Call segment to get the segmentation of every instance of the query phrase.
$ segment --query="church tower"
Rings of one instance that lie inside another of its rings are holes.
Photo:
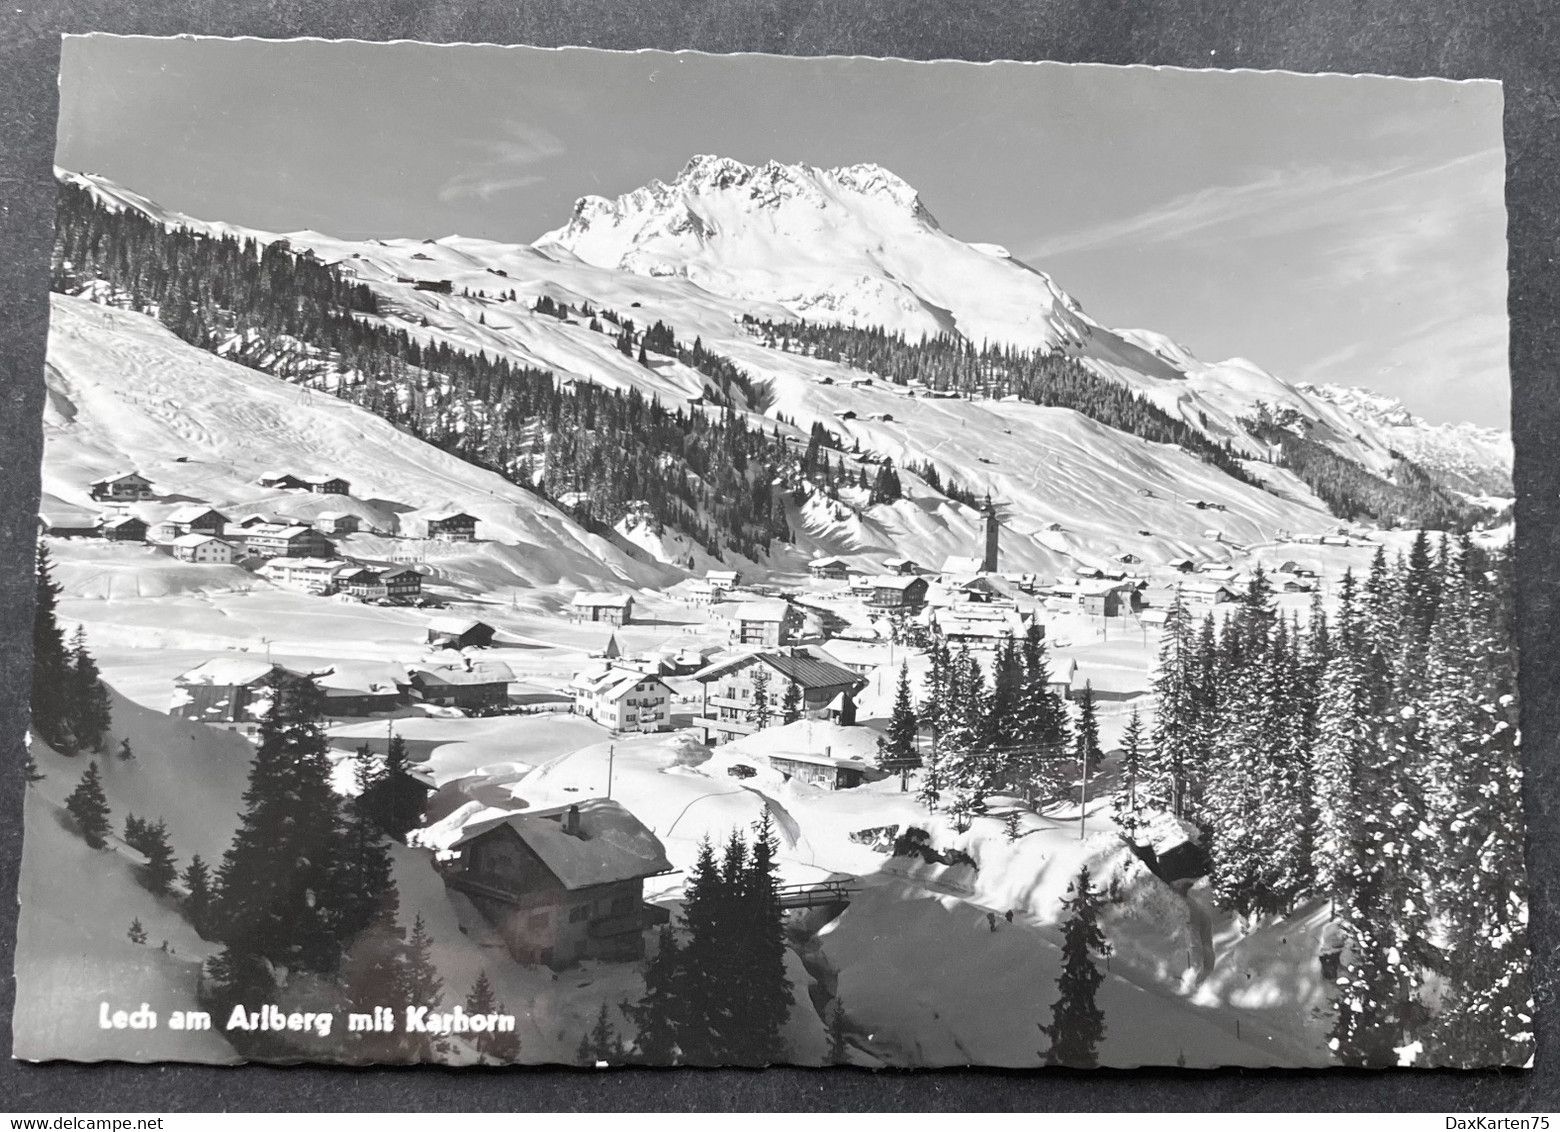
[[[988,491],[981,509],[983,519],[984,541],[984,555],[982,561],[982,568],[985,572],[993,573],[997,571],[999,547],[999,534],[1000,526],[997,510]]]

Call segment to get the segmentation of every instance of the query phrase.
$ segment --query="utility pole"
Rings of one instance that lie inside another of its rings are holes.
[[[609,759],[608,778],[606,796],[609,801],[612,797],[613,777],[615,757],[615,743],[609,745]]]

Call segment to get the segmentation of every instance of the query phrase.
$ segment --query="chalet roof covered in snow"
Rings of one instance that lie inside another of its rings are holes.
[[[133,515],[127,515],[104,520],[101,525],[103,530],[115,530],[138,524],[145,525],[143,521]]]
[[[626,607],[632,599],[631,595],[619,593],[593,592],[587,592],[583,591],[575,594],[571,602],[573,606],[580,608],[619,608]]]
[[[494,661],[483,661],[472,664],[469,668],[461,664],[437,665],[422,665],[412,671],[412,676],[420,678],[423,682],[455,686],[481,685],[512,682],[514,678],[512,671],[505,663]]]
[[[197,547],[212,542],[227,544],[221,539],[213,535],[197,533],[191,533],[173,538],[168,545],[179,547]]]
[[[428,625],[428,629],[434,632],[456,636],[462,636],[475,629],[482,628],[492,628],[485,623],[473,618],[465,618],[457,616],[442,616],[431,619]]]
[[[164,517],[164,522],[173,523],[190,523],[210,517],[225,524],[228,520],[226,516],[212,508],[200,505],[184,505],[173,510]]]
[[[838,556],[825,556],[810,561],[808,565],[810,569],[823,569],[835,566],[843,566],[846,564],[844,559]]]
[[[132,479],[148,483],[150,482],[146,477],[133,470],[124,470],[113,473],[91,482],[90,486],[97,486],[110,484]]]
[[[175,682],[182,685],[208,685],[228,687],[256,684],[264,680],[274,669],[283,667],[263,658],[247,656],[215,657],[176,677]]]
[[[658,875],[672,869],[660,840],[620,803],[596,797],[567,805],[488,818],[465,826],[449,846],[455,849],[507,825],[537,856],[567,889],[573,890]],[[571,809],[577,814],[577,834],[565,832]]]
[[[950,556],[945,559],[942,568],[942,573],[956,575],[972,575],[982,573],[985,565],[981,559],[968,556]]]
[[[738,605],[732,614],[733,620],[751,622],[783,622],[788,615],[791,607],[786,601],[782,600],[744,602]]]
[[[924,580],[914,575],[885,574],[872,576],[870,580],[870,585],[875,588],[888,589],[902,591],[925,585]]]

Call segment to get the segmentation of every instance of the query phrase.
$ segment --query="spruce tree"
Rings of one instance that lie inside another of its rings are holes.
[[[517,1060],[520,1052],[520,1042],[517,1033],[492,1030],[476,1034],[473,1039],[473,1045],[480,1059],[490,1059],[500,1064],[508,1064]],[[471,1014],[507,1013],[504,1004],[498,1000],[485,969],[480,970],[465,1001],[465,1010]]]
[[[1113,819],[1130,841],[1144,820],[1144,801],[1140,794],[1140,781],[1143,775],[1144,755],[1144,738],[1142,720],[1135,704],[1123,732],[1121,749],[1120,784],[1112,803]]]
[[[397,1001],[413,1006],[427,1006],[432,1011],[443,1007],[444,986],[432,959],[433,941],[428,933],[422,916],[417,914],[404,949],[404,961],[401,967]],[[402,1035],[407,1060],[414,1062],[435,1061],[438,1055],[448,1051],[448,1043],[432,1034],[409,1032]]]
[[[907,663],[901,665],[891,717],[886,733],[878,742],[880,768],[889,772],[899,771],[901,778],[901,792],[908,791],[909,772],[921,763],[916,747],[918,724],[913,705]]]
[[[1194,673],[1195,656],[1190,617],[1178,590],[1168,610],[1152,686],[1156,706],[1149,774],[1167,809],[1178,818],[1187,816],[1190,775],[1198,758],[1196,684]]]
[[[94,849],[104,849],[107,844],[107,837],[111,830],[110,817],[111,812],[103,789],[96,762],[92,761],[77,786],[67,798],[65,804],[67,810],[73,818],[87,845]]]
[[[1063,900],[1063,907],[1068,913],[1063,929],[1062,970],[1057,980],[1060,997],[1052,1004],[1052,1024],[1039,1026],[1050,1040],[1050,1048],[1040,1054],[1048,1063],[1078,1068],[1093,1068],[1097,1063],[1098,1048],[1106,1033],[1104,1014],[1096,1004],[1096,991],[1105,978],[1093,961],[1092,955],[1109,956],[1111,948],[1099,926],[1100,895],[1092,890],[1089,868],[1084,864],[1068,890],[1072,898]]]
[[[803,698],[800,685],[794,680],[787,680],[781,701],[782,718],[785,724],[795,723],[801,719]]]
[[[76,686],[74,667],[56,616],[57,600],[62,590],[52,579],[52,564],[47,544],[41,540],[37,544],[35,598],[33,629],[33,674],[31,696],[31,710],[33,725],[38,735],[48,746],[63,755],[75,755],[79,748],[78,740],[72,728],[73,704],[72,696]]]
[[[135,757],[129,738],[122,739],[118,753],[118,758],[122,761],[133,761]]]
[[[127,935],[130,942],[139,945],[144,945],[147,941],[147,935],[138,917],[134,918],[128,930]]]
[[[143,844],[136,847],[148,858],[141,871],[142,878],[148,889],[155,894],[164,895],[169,893],[178,874],[175,857],[169,844],[166,823],[161,819],[154,825],[144,826]]]
[[[741,958],[742,973],[734,976],[731,989],[738,997],[732,1013],[737,1024],[728,1058],[732,1063],[761,1066],[783,1060],[785,1052],[781,1036],[792,1006],[792,988],[786,969],[786,947],[784,935],[784,908],[780,905],[777,855],[779,840],[768,806],[752,826],[752,836],[735,902],[741,911],[736,914],[729,946],[733,955]]]
[[[624,1056],[623,1044],[610,1020],[607,1003],[602,1002],[593,1025],[582,1037],[577,1052],[577,1060],[588,1066],[621,1062]]]
[[[1099,745],[1098,732],[1094,698],[1091,684],[1087,681],[1078,699],[1079,711],[1074,740],[1073,756],[1080,766],[1080,773],[1086,778],[1097,770],[1103,754]]]
[[[210,921],[213,898],[209,868],[198,853],[192,856],[190,862],[181,878],[186,891],[183,901],[185,915],[198,935],[205,939],[210,929]]]
[[[84,627],[78,626],[73,638],[70,652],[71,674],[70,708],[71,730],[80,749],[101,751],[112,721],[108,688],[101,680],[99,670],[87,647]]]
[[[755,665],[755,670],[752,680],[753,691],[752,704],[749,714],[750,721],[760,730],[769,727],[770,713],[770,696],[769,691],[771,682],[768,667],[760,660]]]
[[[347,938],[338,933],[340,907],[331,907],[344,849],[339,806],[331,785],[327,742],[320,718],[322,694],[312,680],[275,669],[265,685],[271,702],[262,717],[241,822],[219,868],[214,923],[217,939],[272,963],[326,973],[336,966]]]

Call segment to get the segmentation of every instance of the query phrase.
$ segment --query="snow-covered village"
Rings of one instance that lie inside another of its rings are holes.
[[[1428,422],[1391,397],[1349,386],[1285,380],[1244,359],[1207,363],[1164,334],[1104,326],[1035,264],[944,229],[915,187],[878,164],[755,163],[684,153],[642,188],[578,199],[565,223],[523,244],[460,236],[342,237],[188,215],[103,175],[59,169],[14,1048],[29,1059],[858,1066],[1460,1066],[1526,1063],[1532,1052],[1512,628],[1510,438],[1498,428]]]

